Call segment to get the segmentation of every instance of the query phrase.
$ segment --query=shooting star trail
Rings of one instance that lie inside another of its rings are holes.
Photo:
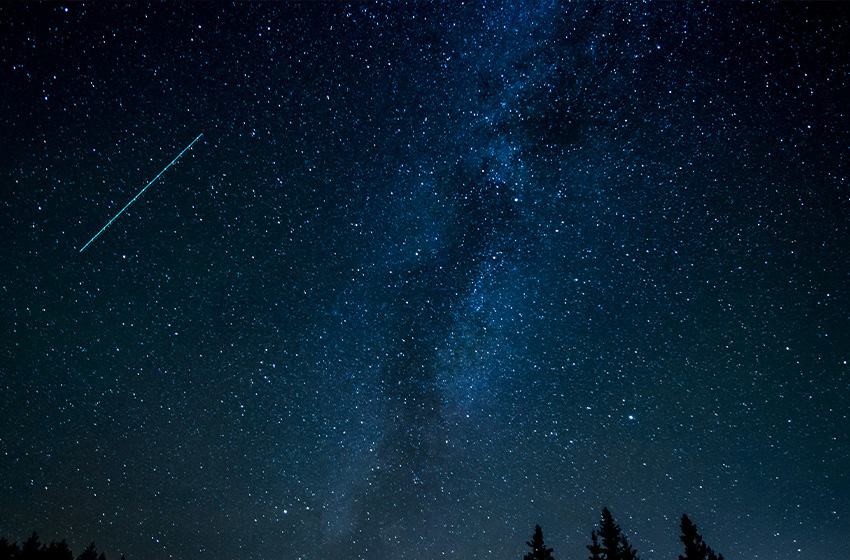
[[[98,237],[135,201],[169,168],[204,135],[201,133],[186,147],[166,166],[143,188],[137,193],[135,197],[126,204],[112,219],[107,222],[105,226],[86,243],[79,251],[81,253]]]

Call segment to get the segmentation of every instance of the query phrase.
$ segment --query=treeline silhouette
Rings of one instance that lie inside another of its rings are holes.
[[[620,526],[615,523],[612,515],[606,506],[602,511],[599,527],[591,532],[590,543],[587,547],[590,554],[587,560],[640,560],[635,549],[630,545]],[[704,542],[695,525],[687,516],[683,514],[680,525],[682,533],[680,537],[685,549],[684,555],[679,555],[677,560],[724,560],[722,555],[718,555]],[[524,556],[524,560],[554,560],[553,549],[545,547],[541,526],[537,525],[531,540],[526,542],[532,551]]]
[[[16,543],[10,543],[6,538],[0,538],[0,560],[106,560],[105,553],[98,553],[93,541],[80,555],[75,557],[64,539],[60,542],[53,541],[48,545],[41,544],[37,533],[33,532],[32,536],[20,546]],[[636,551],[630,544],[620,526],[615,523],[612,515],[606,506],[602,511],[599,526],[591,531],[590,543],[587,547],[590,554],[587,560],[640,560]],[[680,539],[684,546],[684,555],[679,555],[677,560],[724,560],[723,556],[714,552],[703,540],[696,526],[687,516],[683,514],[680,525],[682,533]],[[526,543],[532,550],[524,556],[524,560],[554,560],[553,549],[545,546],[541,527],[537,525],[531,540]],[[123,553],[120,560],[125,560]]]
[[[48,545],[41,544],[37,533],[33,533],[20,547],[17,543],[11,543],[5,538],[0,538],[0,560],[107,560],[104,553],[98,553],[93,542],[76,557],[64,539],[60,542],[53,541]],[[123,553],[120,560],[125,560]]]

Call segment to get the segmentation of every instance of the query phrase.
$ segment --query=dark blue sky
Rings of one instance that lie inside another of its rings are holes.
[[[557,559],[581,559],[603,506],[608,506],[644,560],[671,559],[681,552],[677,520],[686,512],[726,559],[843,560],[850,527],[850,296],[850,192],[848,188],[849,10],[843,5],[468,3],[406,4],[6,4],[0,7],[0,176],[2,183],[0,271],[0,536],[19,541],[36,529],[44,540],[67,538],[77,553],[93,539],[111,558],[250,559],[520,558],[538,522]],[[202,137],[82,254],[80,248],[201,132]]]

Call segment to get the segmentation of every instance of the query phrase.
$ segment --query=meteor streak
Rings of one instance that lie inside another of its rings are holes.
[[[99,236],[134,202],[169,168],[195,143],[200,139],[203,134],[201,133],[186,147],[166,166],[142,189],[137,193],[135,197],[126,204],[112,219],[107,222],[105,226],[86,243],[79,251],[81,253]]]

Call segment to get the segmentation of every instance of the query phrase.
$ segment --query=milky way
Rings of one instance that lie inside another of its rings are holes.
[[[850,525],[848,413],[850,409],[850,199],[848,195],[848,9],[843,5],[468,3],[401,4],[11,4],[0,7],[2,226],[2,340],[0,344],[0,536],[20,542],[36,529],[44,541],[66,538],[77,553],[93,539],[109,558],[255,559],[520,558],[538,523],[557,559],[583,559],[602,508],[607,505],[643,559],[676,558],[679,518],[686,512],[712,547],[730,560],[758,558],[840,560]],[[80,255],[79,248],[178,152],[203,132],[179,163]]]

